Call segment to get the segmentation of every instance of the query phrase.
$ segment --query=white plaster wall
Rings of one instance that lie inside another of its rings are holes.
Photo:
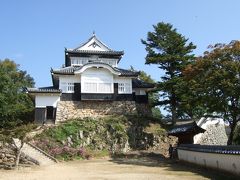
[[[178,149],[177,151],[178,153],[178,157],[180,160],[196,164],[203,166],[227,171],[240,175],[240,155],[223,154],[211,153],[207,153],[191,151]]]
[[[115,77],[114,79],[114,83],[129,83],[130,85],[130,92],[127,93],[130,94],[132,93],[132,79],[130,78],[124,77],[126,78]]]
[[[61,85],[61,82],[78,83],[81,83],[81,78],[79,74],[75,75],[65,75],[59,76],[59,82]]]
[[[50,106],[57,107],[57,102],[60,101],[60,96],[47,94],[45,95],[36,95],[35,100],[35,107],[43,107]]]
[[[106,58],[100,58],[97,56],[94,56],[90,57],[70,57],[71,63],[73,67],[73,65],[76,66],[80,66],[85,64],[89,62],[102,62],[110,65],[114,67],[117,67],[117,63],[118,59]]]
[[[77,75],[64,75],[59,77],[59,89],[63,90],[64,93],[73,93],[71,92],[65,92],[64,89],[66,88],[66,83],[81,83],[81,77],[78,73]],[[64,82],[65,84],[63,84]],[[65,85],[65,88],[64,87]]]
[[[115,77],[114,79],[114,83],[128,83],[132,84],[132,79],[127,77]]]
[[[114,91],[113,79],[113,75],[109,70],[101,68],[88,68],[90,69],[86,69],[81,75],[81,92],[85,92],[84,89],[85,89],[84,84],[85,82],[98,83],[111,83],[111,91],[106,93],[113,93]],[[102,92],[97,92],[100,93]]]

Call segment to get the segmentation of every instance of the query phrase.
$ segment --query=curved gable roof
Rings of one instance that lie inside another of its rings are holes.
[[[139,72],[117,68],[105,63],[101,62],[90,62],[88,63],[87,63],[82,66],[71,66],[58,69],[51,69],[51,73],[54,74],[72,75],[74,75],[76,73],[81,73],[87,69],[91,67],[100,67],[105,68],[112,72],[113,74],[124,77],[137,77],[139,74]]]
[[[93,62],[91,63],[87,63],[82,66],[77,70],[76,69],[75,74],[80,73],[82,73],[87,69],[94,67],[99,68],[103,68],[107,69],[113,74],[117,75],[121,75],[121,72],[119,71],[115,68],[108,64],[99,62]]]

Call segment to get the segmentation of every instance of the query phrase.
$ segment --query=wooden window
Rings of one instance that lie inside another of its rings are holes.
[[[73,93],[74,91],[74,83],[65,82],[61,82],[61,84],[60,89],[61,89],[63,93]]]
[[[97,83],[91,82],[85,82],[84,85],[84,92],[92,93],[96,93],[97,91]]]
[[[108,93],[112,91],[111,88],[112,88],[112,84],[110,83],[98,83],[98,92],[101,93]]]
[[[118,83],[118,93],[121,94],[130,94],[131,92],[131,87],[130,83]]]
[[[106,83],[90,82],[85,82],[84,85],[84,91],[82,92],[91,93],[112,93],[112,84],[110,83]]]

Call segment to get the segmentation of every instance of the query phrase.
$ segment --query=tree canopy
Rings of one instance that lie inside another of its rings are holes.
[[[24,87],[34,87],[34,81],[32,77],[25,71],[19,69],[19,65],[8,59],[0,60],[0,128],[5,128],[15,126],[21,123],[28,122],[32,116],[31,115],[34,107],[33,103],[27,94],[22,91]]]
[[[160,111],[159,107],[155,107],[156,102],[158,102],[159,98],[159,93],[157,92],[150,92],[152,91],[148,92],[148,97],[149,102],[148,102],[151,108],[153,116],[154,117],[161,119],[162,117],[161,111]],[[149,75],[144,71],[138,71],[140,72],[139,77],[139,79],[145,82],[153,84],[156,84],[155,80]],[[130,69],[133,71],[135,71],[134,67],[132,65]]]
[[[161,77],[161,81],[157,83],[158,91],[160,95],[160,101],[155,105],[161,105],[165,107],[171,114],[172,121],[175,122],[182,112],[178,112],[182,109],[179,108],[182,94],[182,87],[183,83],[182,76],[182,71],[194,58],[192,52],[196,47],[192,42],[188,43],[188,40],[174,29],[171,24],[161,22],[153,26],[154,30],[153,32],[148,32],[147,36],[147,40],[142,40],[142,42],[146,47],[147,54],[146,59],[146,64],[152,64],[159,65],[157,66],[166,73]]]
[[[210,51],[205,52],[203,57],[199,57],[194,63],[190,65],[185,69],[184,74],[187,79],[189,83],[189,87],[193,93],[195,91],[195,102],[201,103],[205,108],[207,113],[212,114],[214,113],[220,116],[226,120],[230,122],[231,132],[228,144],[232,144],[233,134],[235,128],[238,121],[240,121],[240,80],[240,41],[233,41],[228,44],[216,44],[212,46],[209,46]]]

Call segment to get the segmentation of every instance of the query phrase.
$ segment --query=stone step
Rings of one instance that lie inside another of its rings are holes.
[[[23,153],[33,159],[39,163],[39,165],[48,165],[53,164],[57,162],[57,160],[52,157],[45,152],[38,148],[28,143],[24,143],[23,147],[22,148],[22,153]],[[14,142],[17,147],[20,147],[21,145],[21,141],[18,139],[14,139]]]

